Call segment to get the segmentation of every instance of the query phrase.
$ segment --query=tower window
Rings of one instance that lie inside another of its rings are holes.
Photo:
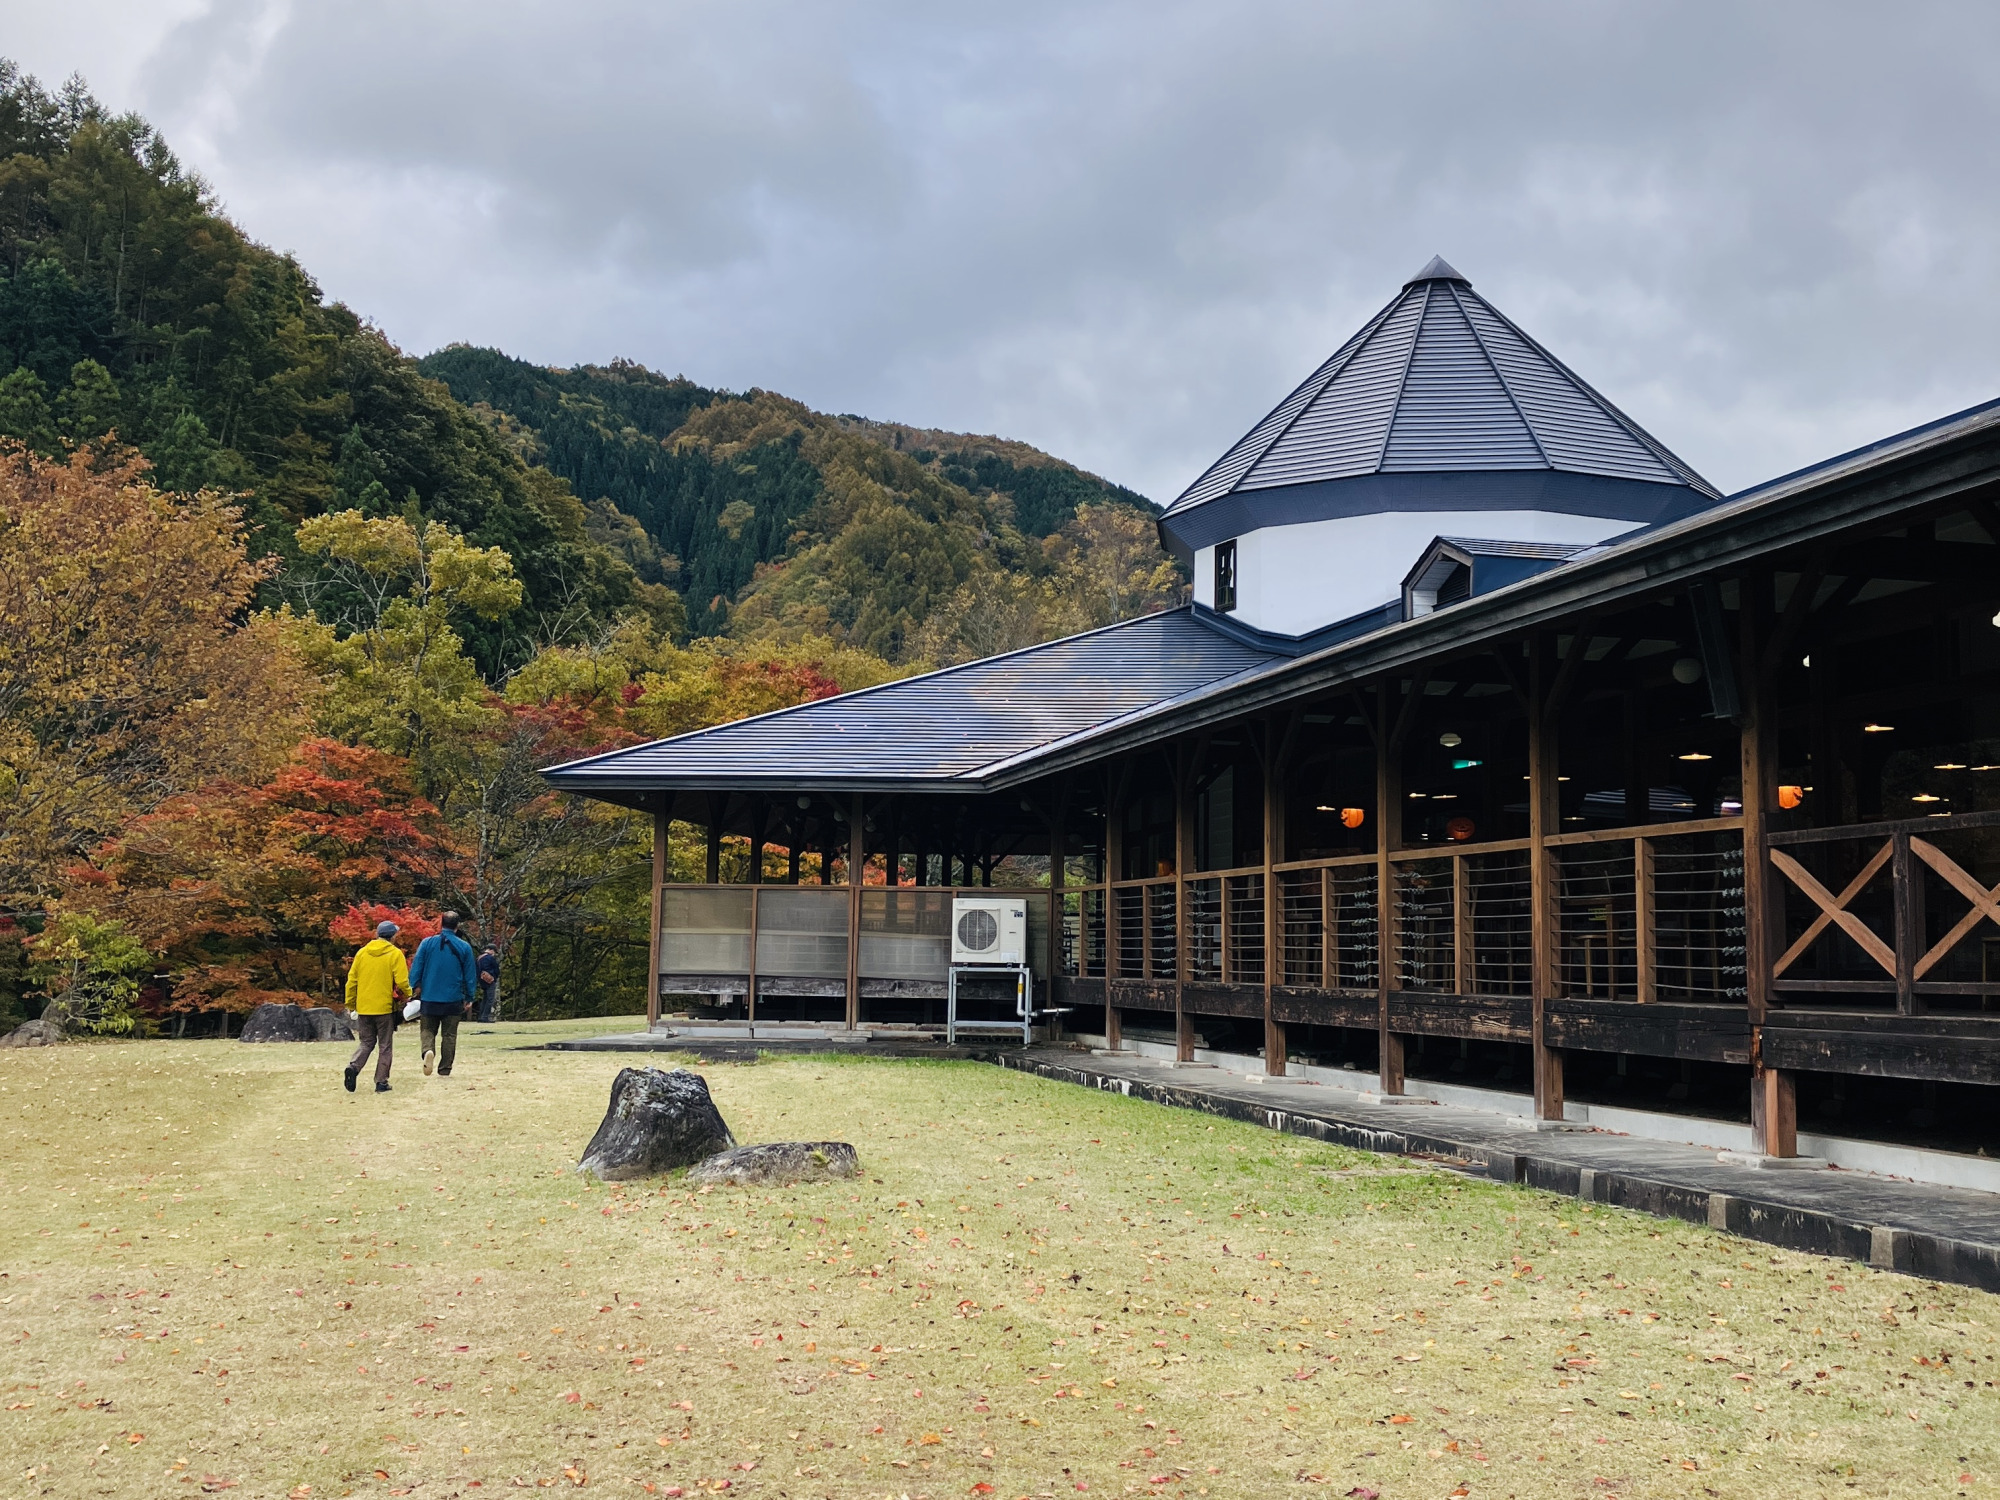
[[[1217,544],[1214,554],[1214,608],[1219,612],[1232,612],[1237,606],[1237,564],[1236,541],[1232,539]]]

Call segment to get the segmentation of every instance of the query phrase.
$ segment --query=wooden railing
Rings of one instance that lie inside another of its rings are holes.
[[[1530,840],[1517,839],[1280,863],[1267,876],[1261,867],[1122,881],[1065,892],[1077,931],[1064,972],[1081,977],[1246,984],[1275,984],[1372,992],[1382,984],[1386,929],[1389,988],[1408,992],[1523,997],[1532,993],[1534,919]],[[1746,997],[1740,817],[1558,835],[1549,839],[1553,964],[1560,995],[1646,1002],[1666,1000],[1743,1004]],[[1390,879],[1387,903],[1378,888],[1385,865]],[[1267,922],[1266,900],[1278,903],[1274,921]]]
[[[1771,977],[1774,992],[1787,1006],[1850,1006],[1911,1014],[1934,1010],[1988,1010],[2000,1002],[2000,882],[1986,878],[2000,871],[2000,811],[1771,834],[1769,858],[1785,922]]]

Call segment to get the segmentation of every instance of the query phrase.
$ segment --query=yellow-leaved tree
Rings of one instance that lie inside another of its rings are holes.
[[[493,720],[488,691],[453,622],[455,618],[498,619],[520,606],[525,591],[503,549],[475,546],[445,524],[399,516],[371,517],[354,510],[309,519],[296,531],[300,552],[319,560],[323,572],[311,615],[283,614],[285,630],[329,687],[319,715],[322,728],[340,739],[369,745],[410,759],[424,795],[443,806],[463,743]]]

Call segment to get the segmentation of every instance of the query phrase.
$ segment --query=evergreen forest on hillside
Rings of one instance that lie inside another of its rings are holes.
[[[502,952],[514,1015],[629,1007],[642,992],[649,828],[632,814],[549,794],[537,767],[1048,639],[1179,602],[1184,579],[1158,547],[1146,500],[1019,443],[819,413],[773,392],[712,390],[623,361],[557,371],[464,345],[412,360],[355,311],[325,298],[305,267],[247,237],[142,118],[110,113],[75,78],[54,92],[0,61],[0,1023],[51,1007],[72,1027],[112,1032],[221,1023],[267,999],[331,1000],[355,936],[394,913],[412,942],[455,906]]]

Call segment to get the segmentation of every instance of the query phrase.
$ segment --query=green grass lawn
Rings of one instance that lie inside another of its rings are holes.
[[[1308,1495],[1406,1497],[1942,1495],[2000,1490],[1999,1300],[1623,1213],[971,1064],[808,1056],[704,1069],[739,1140],[844,1138],[861,1150],[864,1179],[777,1191],[589,1184],[570,1172],[627,1057],[520,1049],[632,1021],[468,1028],[456,1077],[424,1079],[408,1046],[390,1096],[340,1090],[341,1046],[146,1041],[0,1053],[0,1195],[0,1495],[448,1496],[587,1486],[669,1496]]]

